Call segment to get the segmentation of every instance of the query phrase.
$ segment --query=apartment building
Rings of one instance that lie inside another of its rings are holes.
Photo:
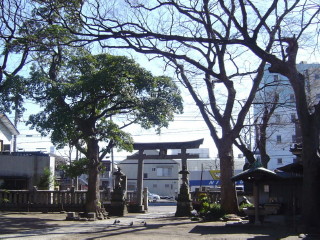
[[[269,120],[266,135],[267,139],[266,150],[270,158],[268,165],[269,169],[273,170],[282,166],[295,162],[297,158],[289,151],[293,144],[301,142],[299,134],[299,125],[297,121],[297,114],[295,104],[295,97],[291,86],[287,78],[278,74],[270,73],[267,66],[260,88],[261,89],[257,94],[253,106],[254,118],[253,120],[255,129],[257,129],[263,117],[263,114],[266,109],[270,110],[274,103],[276,104],[274,112]],[[309,64],[305,62],[301,62],[297,67],[300,72],[304,74],[306,91],[309,106],[311,112],[313,106],[320,101],[320,64]],[[259,157],[259,151],[256,151],[258,159]],[[257,135],[260,132],[255,131]]]

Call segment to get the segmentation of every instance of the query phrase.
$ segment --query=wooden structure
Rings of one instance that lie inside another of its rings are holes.
[[[255,210],[254,208],[255,224],[258,224],[257,225],[261,223],[260,221],[259,214],[260,216],[259,209],[259,185],[264,182],[270,180],[276,180],[281,178],[274,172],[263,167],[262,167],[261,163],[257,162],[255,162],[255,164],[250,168],[238,174],[233,177],[232,178],[233,181],[243,180],[244,181],[253,183],[253,190],[254,202]]]
[[[194,158],[199,158],[199,154],[191,154],[187,153],[187,149],[194,149],[198,148],[203,142],[203,138],[198,140],[182,142],[164,142],[142,143],[137,143],[133,144],[133,149],[139,151],[137,155],[133,155],[128,157],[128,159],[138,159],[137,182],[137,210],[142,213],[144,210],[142,199],[143,199],[143,166],[144,160],[149,159],[181,159],[182,165],[182,170],[184,170],[182,174],[182,179],[187,179],[187,159]],[[184,200],[185,202],[177,202],[177,212],[179,216],[184,215],[190,215],[191,207],[191,201],[190,196],[187,196],[185,192]],[[148,155],[144,154],[144,150],[159,150],[159,155]],[[168,152],[169,149],[180,149],[181,153],[173,155],[169,155]],[[182,212],[181,208],[185,208],[189,210],[183,211]]]

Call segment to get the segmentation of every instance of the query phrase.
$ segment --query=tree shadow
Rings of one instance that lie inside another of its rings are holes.
[[[24,233],[30,231],[43,230],[43,229],[59,227],[59,225],[55,223],[50,223],[48,222],[53,222],[53,220],[48,218],[44,218],[34,217],[30,216],[30,213],[26,214],[27,213],[16,213],[17,217],[13,217],[16,214],[10,213],[10,217],[5,216],[8,214],[1,214],[0,217],[0,235],[7,234],[11,234]]]
[[[242,234],[249,235],[257,235],[246,239],[263,240],[272,240],[281,239],[293,235],[297,235],[286,227],[282,226],[268,225],[269,226],[261,225],[257,226],[257,225],[250,224],[244,223],[246,224],[230,224],[218,226],[217,225],[207,226],[209,225],[204,226],[198,225],[193,228],[189,233],[197,234],[202,235],[218,235],[222,237],[224,234],[225,236],[230,235],[241,236]]]

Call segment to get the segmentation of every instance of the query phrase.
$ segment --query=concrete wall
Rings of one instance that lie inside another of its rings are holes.
[[[49,168],[54,176],[55,162],[55,158],[47,156],[20,156],[4,155],[0,155],[0,177],[23,177],[28,178],[28,188],[31,189],[38,184],[40,176],[44,173],[44,168]],[[52,185],[49,189],[53,189]]]

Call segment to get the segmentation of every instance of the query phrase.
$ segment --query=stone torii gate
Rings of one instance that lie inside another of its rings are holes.
[[[190,216],[192,208],[192,203],[190,198],[188,178],[187,159],[192,159],[199,158],[199,154],[192,154],[186,153],[187,149],[194,149],[198,148],[203,142],[203,138],[198,140],[183,142],[164,142],[142,143],[134,143],[133,146],[134,150],[139,150],[138,155],[129,156],[128,159],[138,159],[137,184],[137,205],[138,211],[142,212],[144,211],[143,200],[143,166],[144,160],[149,159],[181,159],[182,165],[182,170],[178,173],[182,174],[182,183],[180,187],[180,192],[178,196],[176,216]],[[159,155],[148,155],[144,154],[144,150],[159,150]],[[168,149],[180,149],[181,153],[173,155],[167,155]]]

